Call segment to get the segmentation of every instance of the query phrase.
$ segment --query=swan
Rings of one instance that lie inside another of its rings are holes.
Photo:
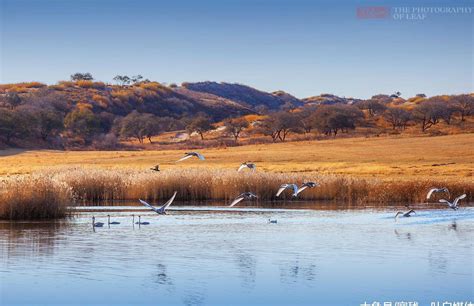
[[[138,217],[139,221],[134,224],[143,225],[148,225],[151,223],[149,222],[145,222],[147,221],[141,222],[141,216],[139,215]]]
[[[399,219],[397,218],[401,215],[403,217],[411,217],[412,212],[413,213],[415,214],[417,213],[413,210],[411,210],[407,212],[402,212],[400,211],[396,213],[395,218],[395,219]]]
[[[107,215],[108,219],[108,225],[116,225],[121,223],[116,221],[111,222],[110,219],[110,215]]]
[[[160,168],[159,164],[158,164],[153,167],[149,169],[157,172],[161,171],[160,170],[159,166]]]
[[[160,207],[155,207],[144,201],[140,199],[139,198],[140,203],[149,208],[155,212],[159,214],[166,214],[166,209],[171,205],[174,200],[177,193],[177,191],[175,191],[171,198],[163,205]]]
[[[95,216],[93,216],[92,219],[92,226],[95,227],[103,227],[104,225],[104,223],[100,222],[95,222]]]
[[[449,201],[444,199],[440,199],[439,202],[444,203],[446,203],[451,209],[456,210],[459,208],[458,205],[459,200],[466,198],[466,194],[463,194],[455,198],[453,202],[449,202]]]
[[[444,192],[448,193],[449,196],[449,192],[448,188],[444,187],[441,188],[431,188],[427,194],[426,198],[427,200],[430,199],[433,193],[437,193]]]
[[[239,172],[244,169],[247,168],[248,168],[253,171],[257,170],[256,169],[256,165],[253,163],[247,162],[245,162],[241,164],[237,171]]]
[[[308,188],[313,188],[319,186],[320,186],[320,184],[315,182],[307,182],[305,183],[304,183],[299,187],[297,193],[296,191],[296,195],[297,195],[303,191],[304,190]]]
[[[246,192],[241,194],[233,200],[233,202],[228,206],[231,207],[232,207],[238,203],[245,199],[248,200],[250,200],[258,197],[254,194],[250,192]]]
[[[183,157],[177,161],[175,162],[179,162],[190,158],[194,156],[200,159],[201,160],[205,160],[205,157],[201,154],[197,152],[186,152],[184,157]]]
[[[276,197],[279,197],[282,192],[286,189],[290,189],[291,188],[293,189],[293,193],[292,196],[295,197],[298,195],[298,186],[295,184],[282,184],[279,189],[276,195]]]

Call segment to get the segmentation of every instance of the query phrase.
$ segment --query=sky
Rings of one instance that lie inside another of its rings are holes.
[[[367,98],[375,94],[401,92],[405,98],[420,93],[431,95],[474,92],[474,1],[378,1],[256,0],[175,0],[171,1],[125,0],[0,0],[0,83],[38,81],[50,84],[67,79],[74,72],[89,72],[98,80],[110,82],[116,74],[136,75],[140,74],[149,79],[169,83],[208,81],[241,83],[266,91],[284,90],[300,98],[326,93],[349,97]],[[372,13],[361,15],[356,12],[373,12],[366,7],[381,7],[387,14],[382,18],[372,18]],[[446,7],[458,9],[433,12],[427,10]],[[402,7],[409,7],[408,15],[396,11]],[[459,8],[472,8],[471,12],[460,13]]]

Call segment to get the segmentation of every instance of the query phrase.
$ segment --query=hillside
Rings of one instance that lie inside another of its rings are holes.
[[[212,82],[199,82],[197,83],[183,83],[183,87],[195,91],[208,93],[228,99],[236,101],[246,107],[255,109],[259,107],[263,107],[274,110],[279,109],[287,103],[289,103],[295,106],[301,106],[303,103],[296,98],[286,93],[280,91],[273,94],[258,90],[248,86],[239,84],[222,83]]]

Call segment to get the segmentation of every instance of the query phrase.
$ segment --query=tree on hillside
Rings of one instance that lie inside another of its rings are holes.
[[[406,110],[401,108],[390,107],[388,108],[387,108],[383,115],[383,118],[393,126],[391,127],[395,130],[396,128],[405,129],[408,123],[411,119],[412,117],[409,111]]]
[[[120,120],[120,136],[125,138],[132,137],[138,139],[139,143],[143,143],[143,140],[145,136],[145,123],[141,120],[142,115],[136,111],[133,111],[126,116]]]
[[[139,75],[135,75],[137,76],[132,76],[130,79],[131,82],[135,84],[136,83],[140,82],[143,78],[143,76]]]
[[[201,115],[193,119],[192,119],[185,129],[187,129],[189,133],[191,133],[195,132],[199,134],[201,138],[201,140],[204,140],[204,133],[212,129],[212,125],[208,117]]]
[[[236,142],[237,142],[240,135],[243,130],[249,126],[249,125],[248,121],[243,118],[237,118],[235,119],[228,119],[224,121],[224,125],[226,128],[226,132],[232,136]]]
[[[10,144],[13,138],[24,139],[28,138],[32,133],[33,128],[35,124],[35,118],[30,115],[31,114],[20,112],[22,111],[0,108],[0,137],[6,144]]]
[[[18,106],[22,103],[22,100],[20,96],[15,92],[11,92],[13,93],[8,93],[6,94],[4,99],[6,104],[12,109],[13,109]]]
[[[299,113],[295,113],[296,118],[298,121],[301,128],[305,134],[311,132],[316,126],[315,118],[314,117],[314,113],[316,109],[314,106],[304,106]]]
[[[88,73],[75,73],[70,76],[71,80],[74,81],[81,81],[79,80],[92,81],[93,79],[91,73],[86,72]]]
[[[359,103],[357,103],[357,105],[360,109],[367,110],[369,117],[373,117],[377,115],[379,115],[383,113],[387,107],[386,105],[375,99],[368,99],[370,100],[365,100]]]
[[[460,95],[453,98],[454,100],[454,104],[458,111],[461,116],[461,121],[465,121],[465,117],[474,114],[474,96],[466,94],[462,94],[464,95]]]
[[[413,116],[414,120],[420,123],[422,132],[424,132],[428,129],[434,125],[438,124],[441,119],[445,118],[446,114],[448,110],[446,103],[437,97],[433,97],[416,106],[413,111]]]
[[[346,132],[349,130],[356,128],[356,124],[360,122],[363,118],[363,114],[357,107],[350,105],[334,104],[336,105],[324,105],[319,107],[315,112],[315,117],[317,124],[318,130],[323,133],[327,135],[332,135],[336,136],[339,131]]]
[[[121,86],[129,85],[132,81],[131,78],[125,75],[118,75],[113,78],[114,82],[115,81]]]
[[[67,114],[64,120],[64,125],[68,130],[71,134],[82,138],[86,143],[91,141],[93,136],[101,131],[100,124],[100,120],[98,116],[94,113],[90,107],[82,106],[78,106],[77,108]]]
[[[290,132],[296,132],[300,131],[300,126],[297,113],[292,113],[284,111],[279,112],[271,113],[261,122],[257,130],[266,136],[270,136],[275,143],[278,139],[283,142],[287,139],[286,138]]]

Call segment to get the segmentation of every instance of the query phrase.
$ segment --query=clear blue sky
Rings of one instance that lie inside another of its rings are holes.
[[[141,74],[147,78],[163,82],[203,81],[207,80],[243,83],[267,91],[284,90],[300,98],[325,93],[365,98],[378,93],[402,92],[403,96],[411,96],[417,93],[432,95],[444,93],[451,94],[474,91],[473,43],[474,14],[430,14],[423,20],[366,19],[357,18],[356,9],[361,6],[410,7],[474,7],[474,1],[369,1],[263,0],[174,0],[170,1],[122,0],[1,0],[1,51],[0,84],[32,80],[50,83],[66,79],[74,72],[91,72],[96,79],[108,82],[117,74]]]

